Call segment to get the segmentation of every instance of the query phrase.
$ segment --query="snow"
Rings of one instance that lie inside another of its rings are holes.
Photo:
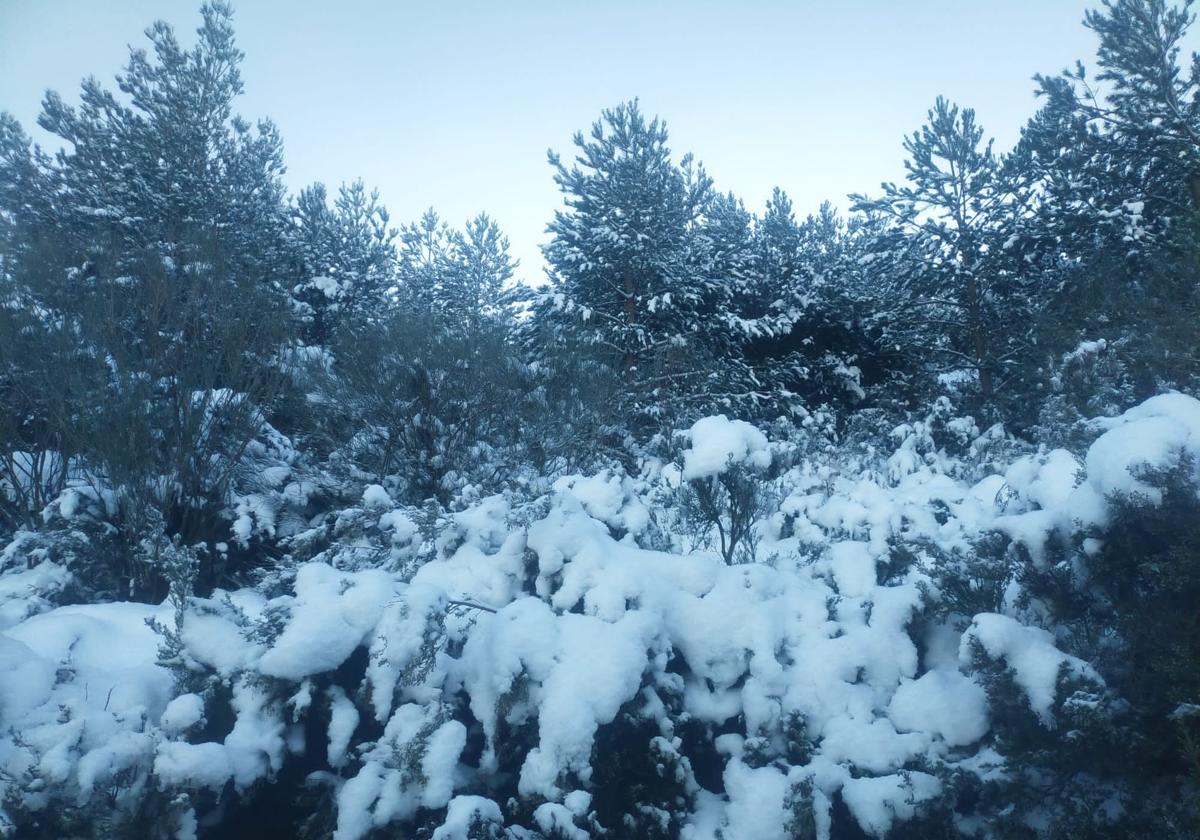
[[[1016,460],[1005,473],[1005,489],[1012,498],[1004,515],[997,517],[992,526],[1028,549],[1036,565],[1045,562],[1044,546],[1053,534],[1065,535],[1077,528],[1102,528],[1108,523],[1110,503],[1115,498],[1139,498],[1152,505],[1161,504],[1162,491],[1151,474],[1171,470],[1190,458],[1192,483],[1200,483],[1200,401],[1179,393],[1167,393],[1154,397],[1116,417],[1094,419],[1089,425],[1103,433],[1090,445],[1082,464],[1072,455],[1061,448]]]
[[[899,733],[887,718],[869,719],[848,715],[832,717],[824,727],[824,738],[821,745],[821,755],[834,763],[848,765],[875,773],[884,773],[897,769],[926,750],[929,744],[929,736],[923,732]]]
[[[1062,358],[1062,362],[1064,366],[1070,363],[1079,361],[1103,353],[1108,347],[1108,342],[1104,339],[1081,341],[1073,350],[1063,354]]]
[[[396,595],[392,576],[381,570],[371,570],[355,573],[340,572],[323,563],[309,563],[297,570],[295,586],[296,595],[289,621],[277,640],[262,656],[258,664],[259,670],[265,675],[294,680],[336,668],[363,642],[376,625],[386,604]]]
[[[493,615],[481,618],[464,651],[459,678],[470,695],[472,708],[487,733],[489,751],[495,747],[496,708],[500,695],[510,690],[517,675],[524,672],[537,694],[539,745],[529,753],[521,769],[519,789],[526,794],[537,793],[555,801],[563,794],[557,785],[558,776],[571,770],[585,780],[590,776],[590,756],[597,727],[614,719],[622,703],[634,697],[640,685],[647,649],[654,641],[657,628],[650,616],[630,612],[612,624],[594,617],[568,614],[556,617],[542,601],[524,597]]]
[[[1083,467],[1071,453],[1062,449],[1054,449],[1043,455],[1019,458],[1004,474],[1005,483],[1016,492],[1019,498],[1040,508],[1050,510],[1060,508],[1067,503],[1078,482],[1078,477]]]
[[[441,826],[434,830],[431,840],[469,840],[468,832],[473,822],[502,824],[503,820],[499,806],[493,800],[473,795],[459,795],[450,800],[445,818]]]
[[[534,810],[534,821],[540,830],[549,836],[566,840],[590,840],[591,835],[585,830],[578,828],[574,825],[574,814],[566,806],[548,801]]]
[[[842,797],[851,813],[864,831],[876,838],[886,837],[896,819],[906,820],[912,818],[919,803],[937,796],[941,789],[941,784],[936,777],[923,772],[909,771],[903,773],[871,778],[848,779],[842,787]]]
[[[383,511],[390,510],[393,506],[392,500],[384,487],[378,484],[370,484],[364,490],[362,496],[362,503],[367,509]]]
[[[696,422],[686,434],[690,441],[690,447],[684,451],[683,480],[692,480],[717,475],[723,472],[731,465],[742,465],[762,469],[770,466],[771,456],[766,436],[758,429],[745,421],[728,419],[724,414],[704,418]]]
[[[591,516],[616,529],[633,534],[641,534],[650,522],[650,511],[631,491],[631,479],[604,471],[594,476],[586,477],[577,475],[564,477],[555,482],[553,490],[561,494],[569,494],[579,501],[584,510]]]
[[[117,731],[103,744],[96,746],[81,757],[76,768],[76,774],[81,800],[87,801],[98,787],[104,789],[110,787],[121,776],[134,771],[145,762],[154,742],[149,734],[127,731]]]
[[[376,825],[371,809],[383,790],[384,780],[384,768],[377,762],[367,762],[355,776],[344,783],[338,792],[337,799],[337,821],[333,840],[359,840],[367,835]]]
[[[888,707],[888,716],[897,729],[904,732],[927,732],[939,738],[948,746],[957,747],[970,745],[983,737],[989,729],[987,695],[983,688],[966,676],[948,668],[937,668],[929,671],[916,680],[902,682],[896,690]]]
[[[364,762],[357,774],[344,783],[338,793],[338,825],[335,838],[360,838],[372,829],[395,820],[409,819],[421,808],[438,809],[447,806],[453,796],[459,759],[466,743],[466,729],[461,722],[451,720],[438,723],[437,708],[408,703],[398,707],[387,722],[382,737],[363,753]],[[406,755],[419,755],[419,769],[416,773]]]
[[[976,643],[990,658],[1003,660],[1013,672],[1015,680],[1025,695],[1032,710],[1047,725],[1053,725],[1051,708],[1055,699],[1059,672],[1065,666],[1070,673],[1101,683],[1099,675],[1085,662],[1062,652],[1055,646],[1054,637],[1047,631],[1037,627],[1025,626],[1008,616],[986,613],[976,615],[967,631],[963,634],[959,659],[965,666],[970,664]]]
[[[568,794],[564,799],[564,805],[577,817],[581,818],[587,815],[591,805],[592,799],[592,795],[586,791],[582,790],[575,790]]]
[[[328,729],[328,743],[327,754],[330,767],[341,768],[346,764],[348,746],[353,735],[359,724],[359,714],[357,709],[340,686],[332,686],[328,691],[330,706],[330,723]]]
[[[274,702],[260,680],[240,676],[233,684],[231,705],[237,716],[232,731],[224,738],[226,753],[232,766],[234,783],[239,790],[246,788],[259,779],[277,772],[281,768],[285,751],[284,731],[285,727],[278,704]]]
[[[277,500],[270,495],[262,493],[252,493],[238,498],[234,507],[235,518],[231,527],[233,535],[240,545],[246,546],[256,533],[262,532],[274,536],[277,520]]]
[[[0,669],[7,677],[0,681],[0,720],[8,722],[22,721],[32,711],[46,703],[53,691],[56,674],[56,662],[40,657],[25,644],[6,635],[0,635]]]
[[[788,816],[784,808],[784,800],[788,786],[787,776],[776,767],[749,768],[736,758],[726,765],[724,780],[729,802],[724,815],[726,836],[762,840],[789,840],[786,828]]]
[[[196,662],[213,668],[222,675],[231,675],[247,667],[261,655],[264,648],[262,644],[247,642],[237,616],[228,614],[225,609],[215,608],[211,610],[194,610],[185,614],[180,636],[190,657]],[[262,599],[255,594],[242,591],[232,599],[238,606],[255,615],[262,610]]]
[[[688,839],[784,837],[797,784],[807,786],[819,837],[828,837],[837,796],[866,834],[881,838],[941,792],[931,767],[996,780],[1007,771],[989,736],[994,726],[980,666],[1002,665],[1042,724],[1053,727],[1060,672],[1101,685],[1092,666],[1060,650],[1051,632],[1032,625],[1037,609],[1017,609],[1019,580],[995,613],[948,617],[931,611],[940,598],[933,565],[971,556],[974,540],[997,529],[1043,562],[1047,541],[1102,522],[1113,494],[1136,493],[1153,503],[1162,496],[1155,470],[1171,469],[1200,452],[1200,402],[1171,393],[1094,424],[1099,436],[1082,459],[1063,449],[1032,450],[982,477],[929,446],[927,431],[911,425],[896,436],[896,450],[841,470],[817,458],[797,457],[774,483],[782,502],[758,525],[762,562],[730,566],[709,552],[686,553],[660,534],[674,526],[660,501],[676,492],[678,480],[710,477],[734,463],[761,471],[774,451],[761,431],[721,416],[693,425],[681,472],[654,461],[636,478],[615,468],[543,482],[547,497],[523,507],[514,495],[473,495],[439,520],[438,533],[422,538],[419,511],[397,505],[380,485],[369,485],[340,522],[355,523],[354,544],[382,541],[381,566],[307,562],[275,578],[272,586],[188,599],[177,626],[174,605],[110,604],[52,607],[70,572],[59,564],[5,565],[0,581],[0,728],[0,762],[17,779],[28,771],[83,802],[127,776],[165,791],[246,790],[276,775],[303,747],[315,714],[328,766],[316,774],[336,791],[336,838],[355,840],[428,811],[435,838],[465,838],[473,821],[502,825],[512,803],[477,795],[506,761],[529,826],[503,826],[518,838],[531,829],[584,838],[592,829],[597,735],[625,711],[653,727],[655,755],[680,755],[679,723],[713,724],[725,793],[703,792],[686,769],[677,769]],[[789,725],[806,739],[803,762],[755,764],[756,750],[780,744]],[[158,665],[163,639],[146,620],[178,632],[178,673]],[[919,551],[912,568],[882,576],[898,543]],[[3,780],[0,793],[45,808],[46,796]],[[219,740],[198,743],[205,721],[233,719]],[[191,809],[178,812],[180,837],[203,825]],[[359,650],[366,669],[357,685],[343,666]],[[476,752],[465,721],[478,722],[483,754]],[[262,497],[259,507],[276,512],[277,497]],[[1077,544],[1094,552],[1103,534]]]
[[[324,297],[329,300],[336,300],[341,296],[342,292],[341,284],[334,278],[323,275],[311,277],[309,284],[321,292]]]
[[[386,722],[392,710],[398,687],[404,672],[420,655],[427,629],[441,623],[446,599],[445,592],[439,588],[415,582],[384,608],[369,647],[369,659],[366,676],[376,720],[381,723]]]
[[[48,560],[44,560],[33,567],[0,575],[0,630],[11,627],[32,616],[49,608],[52,599],[60,593],[71,581],[72,575],[65,567]]]
[[[1171,469],[1186,455],[1192,459],[1193,479],[1200,477],[1200,401],[1180,393],[1168,393],[1153,397],[1116,418],[1103,418],[1092,423],[1106,430],[1090,447],[1085,460],[1087,477],[1078,501],[1081,512],[1093,512],[1098,500],[1107,499],[1110,495],[1140,496],[1155,504],[1161,503],[1161,491],[1145,478],[1146,471]]]
[[[186,693],[178,696],[171,700],[164,711],[160,719],[160,725],[164,731],[170,734],[176,734],[184,732],[202,721],[204,717],[204,707],[203,698],[193,693]]]
[[[425,781],[420,803],[423,807],[434,809],[445,806],[452,798],[454,785],[454,772],[466,743],[467,734],[466,727],[458,721],[447,721],[439,726],[429,738],[428,746],[421,760],[421,767]]]
[[[412,542],[414,538],[418,536],[418,529],[416,524],[403,510],[398,509],[385,511],[377,521],[381,530],[391,531],[391,541],[394,546],[403,546]]]
[[[156,739],[146,730],[146,722],[160,717],[172,695],[172,676],[157,664],[157,638],[145,621],[159,616],[159,608],[135,603],[62,607],[36,615],[0,633],[0,766],[12,776],[0,776],[0,799],[5,798],[9,779],[18,779],[24,773],[35,773],[50,784],[72,787],[74,800],[85,804],[97,790],[107,790],[119,777],[130,790],[140,790],[150,773]],[[41,791],[27,789],[24,800],[35,807],[43,801]]]
[[[114,713],[141,710],[158,717],[170,698],[170,675],[157,665],[158,638],[145,622],[159,615],[160,607],[138,604],[116,603],[112,604],[67,606],[35,616],[5,632],[5,636],[23,644],[37,656],[55,663],[69,663],[74,671],[72,684],[85,693],[84,702],[91,707],[100,706]]]
[[[174,840],[196,840],[197,836],[198,826],[195,810],[189,807],[184,810],[179,816],[179,820],[174,838]]]
[[[163,783],[171,786],[205,788],[219,790],[234,776],[234,768],[227,749],[223,744],[209,742],[197,744],[174,741],[159,744],[154,763],[154,773]]]
[[[861,598],[871,592],[876,584],[876,574],[875,559],[867,543],[855,541],[840,541],[831,545],[828,564],[838,591],[841,595],[851,598]]]

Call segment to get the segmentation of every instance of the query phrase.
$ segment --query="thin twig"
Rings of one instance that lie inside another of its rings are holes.
[[[470,601],[448,599],[447,604],[452,607],[462,607],[470,609],[475,609],[495,614],[498,610],[492,607]]]

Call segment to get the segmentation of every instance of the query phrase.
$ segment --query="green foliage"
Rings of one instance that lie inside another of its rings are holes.
[[[1079,535],[1071,562],[1041,570],[1028,569],[1022,580],[1030,595],[1046,605],[1072,651],[1093,663],[1117,698],[1110,714],[1101,717],[1109,737],[1088,739],[1093,749],[1075,757],[1073,765],[1129,785],[1131,819],[1148,820],[1167,836],[1179,836],[1183,826],[1200,827],[1200,813],[1189,791],[1194,786],[1196,719],[1185,712],[1200,696],[1200,636],[1195,619],[1195,605],[1200,597],[1200,504],[1196,493],[1194,464],[1184,458],[1177,467],[1146,479],[1163,491],[1162,503],[1136,496],[1111,499],[1111,522],[1101,532]],[[1164,796],[1179,802],[1179,808],[1159,814]],[[1080,713],[1093,707],[1082,703]]]
[[[324,184],[318,183],[301,191],[295,202],[293,222],[295,239],[304,279],[291,288],[291,306],[302,322],[305,339],[309,344],[324,344],[333,339],[338,326],[372,319],[386,303],[395,268],[395,231],[388,227],[389,217],[376,192],[367,193],[361,180],[341,187],[331,208]]]

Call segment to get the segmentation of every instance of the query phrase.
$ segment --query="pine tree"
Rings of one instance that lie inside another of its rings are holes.
[[[967,372],[973,381],[976,409],[992,417],[997,411],[997,399],[1028,340],[1022,327],[1031,297],[1006,245],[1019,212],[1013,178],[983,136],[972,109],[961,109],[939,97],[924,126],[905,139],[907,184],[884,183],[881,197],[853,196],[855,209],[882,221],[869,252],[871,261],[880,263],[875,279],[881,308],[892,314],[889,339],[927,360],[933,373]]]
[[[441,322],[446,329],[458,331],[478,326],[484,320],[504,320],[502,291],[515,272],[517,264],[509,255],[509,240],[490,217],[481,213],[460,230],[452,228],[431,208],[417,221],[404,226],[400,234],[397,275],[400,299],[410,311],[424,313]]]
[[[319,183],[302,190],[295,203],[294,215],[295,235],[303,264],[302,272],[308,278],[292,288],[292,306],[305,324],[308,342],[320,344],[330,340],[340,322],[354,322],[374,316],[389,303],[389,291],[395,281],[396,252],[394,242],[397,232],[389,227],[389,216],[376,191],[368,193],[360,180],[340,187],[334,205],[330,207],[325,186]]]
[[[1104,341],[1106,358],[1116,377],[1097,386],[1111,393],[1115,410],[1156,392],[1164,383],[1187,388],[1200,374],[1191,347],[1200,306],[1196,269],[1197,240],[1196,211],[1200,203],[1200,69],[1195,56],[1181,67],[1181,45],[1193,18],[1186,9],[1157,0],[1117,0],[1087,14],[1085,24],[1099,36],[1098,73],[1090,79],[1082,64],[1057,76],[1038,76],[1038,86],[1046,104],[1026,128],[1015,154],[1032,210],[1019,233],[1027,265],[1044,274],[1049,294],[1040,308],[1039,339],[1052,371],[1083,342]]]
[[[447,296],[442,287],[449,272],[449,262],[452,243],[452,230],[431,207],[416,221],[402,226],[399,235],[397,277],[400,293],[405,306],[424,312],[435,312]]]
[[[238,274],[252,277],[257,283],[277,286],[287,264],[282,182],[282,143],[273,124],[261,120],[255,128],[233,113],[233,102],[243,89],[238,67],[243,55],[235,46],[229,5],[215,3],[204,6],[198,44],[191,50],[183,50],[168,25],[159,21],[146,32],[155,50],[153,60],[142,50],[133,50],[126,72],[117,77],[117,86],[131,103],[129,107],[92,77],[83,82],[81,107],[72,109],[55,92],[48,93],[38,124],[70,145],[57,154],[50,174],[58,194],[71,197],[57,206],[56,224],[76,235],[81,252],[101,239],[110,253],[120,253],[112,270],[118,272],[149,253],[180,275],[196,269],[214,246],[236,257]]]
[[[757,333],[748,343],[745,351],[760,380],[770,383],[779,394],[774,403],[777,409],[812,407],[829,404],[846,407],[857,403],[863,396],[858,359],[868,348],[860,319],[846,289],[846,241],[842,223],[828,203],[821,206],[819,214],[797,221],[789,195],[776,187],[761,216],[754,220],[753,245],[757,270],[753,281],[736,302],[745,314],[756,316]]]
[[[559,342],[568,331],[625,378],[630,397],[639,410],[651,410],[647,397],[662,407],[696,392],[705,378],[706,346],[723,327],[711,317],[724,309],[719,301],[728,294],[728,286],[707,275],[697,240],[712,197],[711,180],[687,155],[677,164],[672,159],[665,125],[656,118],[647,122],[635,100],[605,111],[586,137],[580,132],[573,139],[578,152],[574,166],[568,168],[555,152],[549,155],[565,204],[548,227],[553,239],[545,248],[552,284],[537,306],[545,344]]]
[[[493,481],[497,468],[486,459],[512,445],[522,372],[508,344],[509,322],[499,294],[516,267],[508,252],[508,239],[485,213],[468,222],[463,230],[452,229],[431,209],[399,231],[392,301],[380,313],[348,322],[331,343],[335,364],[326,384],[332,408],[346,431],[340,452],[355,476],[389,484],[418,503],[432,498],[447,505],[454,492],[471,479]]]
[[[481,213],[452,235],[453,248],[449,303],[468,324],[478,324],[481,319],[497,320],[505,317],[502,294],[520,264],[509,255],[509,240],[501,231],[496,222],[485,213]]]
[[[44,337],[72,347],[72,408],[56,418],[60,452],[75,456],[118,502],[118,526],[126,543],[124,579],[134,597],[160,597],[163,580],[153,561],[175,536],[187,543],[219,539],[227,532],[219,518],[248,443],[263,425],[262,411],[280,391],[281,375],[270,363],[285,340],[282,304],[293,264],[283,200],[281,146],[275,127],[264,120],[254,130],[232,110],[242,86],[228,5],[204,5],[196,46],[185,51],[165,23],[147,30],[155,57],[134,49],[125,72],[117,77],[121,98],[90,78],[83,83],[81,106],[71,108],[54,92],[47,96],[39,123],[66,143],[52,158],[34,150],[24,158],[6,155],[2,183],[26,182],[34,186],[14,192],[18,203],[0,216],[20,219],[20,243],[5,249],[4,270]],[[5,148],[15,148],[10,121]]]
[[[1060,112],[1080,115],[1098,124],[1100,131],[1092,137],[1106,136],[1114,142],[1105,149],[1109,168],[1128,168],[1127,179],[1156,187],[1138,200],[1148,200],[1148,216],[1179,215],[1200,206],[1200,65],[1193,60],[1185,71],[1180,65],[1181,44],[1193,19],[1186,6],[1172,6],[1164,0],[1104,0],[1102,9],[1088,11],[1084,24],[1099,37],[1097,82],[1107,88],[1093,88],[1081,64],[1057,77],[1038,76],[1040,91]]]

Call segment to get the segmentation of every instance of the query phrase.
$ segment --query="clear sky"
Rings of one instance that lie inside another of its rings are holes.
[[[576,2],[572,0],[511,0],[507,2],[241,0],[235,7],[246,92],[238,108],[245,117],[269,116],[282,130],[292,189],[319,179],[331,185],[359,177],[379,188],[395,223],[412,220],[430,205],[455,224],[485,209],[501,223],[528,279],[541,275],[540,241],[559,199],[546,160],[547,147],[568,152],[573,131],[589,126],[603,108],[637,95],[646,111],[666,118],[676,152],[693,151],[723,190],[733,190],[757,211],[776,184],[790,193],[799,211],[810,212],[826,199],[845,207],[845,195],[903,177],[901,137],[917,127],[939,93],[973,108],[1001,150],[1010,146],[1035,106],[1031,76],[1094,57],[1095,39],[1081,24],[1087,0],[793,0],[789,2]],[[143,30],[153,19],[166,19],[187,43],[199,22],[197,0],[0,0],[0,108],[13,113],[41,143],[49,140],[34,124],[43,92],[51,88],[76,101],[80,78],[92,73],[107,82],[125,63],[128,44],[145,45]]]

